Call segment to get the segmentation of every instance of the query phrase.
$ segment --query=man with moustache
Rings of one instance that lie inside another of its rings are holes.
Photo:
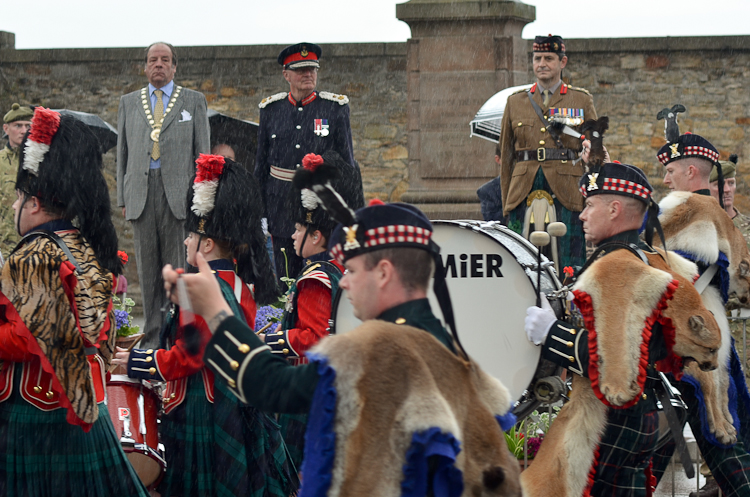
[[[530,233],[529,224],[541,222],[530,217],[530,208],[536,203],[546,203],[544,224],[562,220],[568,227],[568,233],[558,240],[558,267],[581,266],[585,260],[585,245],[581,222],[578,217],[584,205],[578,190],[578,180],[585,171],[578,157],[583,148],[581,140],[563,133],[560,124],[576,127],[588,120],[597,118],[592,97],[588,91],[568,85],[562,81],[562,73],[568,61],[565,44],[561,36],[536,36],[533,46],[533,71],[538,81],[528,90],[523,90],[509,96],[501,126],[501,167],[500,176],[504,216],[508,217],[508,227],[519,233]],[[557,121],[559,125],[552,126],[552,120]]]

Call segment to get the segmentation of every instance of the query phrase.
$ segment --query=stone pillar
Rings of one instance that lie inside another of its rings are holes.
[[[513,0],[412,0],[397,5],[397,18],[410,25],[412,37],[407,42],[408,116],[409,190],[402,195],[401,200],[419,205],[431,219],[482,218],[475,189],[500,173],[493,160],[495,146],[489,141],[470,136],[469,123],[484,102],[503,88],[527,83],[528,57],[527,42],[521,39],[521,31],[526,24],[535,20],[535,7]]]

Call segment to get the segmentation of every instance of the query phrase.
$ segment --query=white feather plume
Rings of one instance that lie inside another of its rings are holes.
[[[51,146],[29,140],[27,141],[24,152],[24,160],[23,169],[27,170],[35,176],[38,176],[38,171],[40,164],[43,160],[45,155],[49,150]]]
[[[306,188],[301,190],[301,201],[304,208],[311,211],[316,209],[321,203],[319,197],[311,190]]]
[[[215,203],[215,197],[219,182],[218,179],[210,181],[205,181],[194,184],[194,188],[193,203],[191,207],[192,212],[201,217],[205,217],[214,209]]]

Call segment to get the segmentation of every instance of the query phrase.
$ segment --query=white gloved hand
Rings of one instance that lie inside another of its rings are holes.
[[[541,308],[534,306],[527,308],[527,315],[525,319],[525,329],[528,339],[537,346],[544,342],[553,324],[556,322],[557,318],[545,295],[541,295]]]

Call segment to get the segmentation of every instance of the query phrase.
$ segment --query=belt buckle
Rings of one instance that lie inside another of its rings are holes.
[[[546,159],[546,149],[541,147],[537,149],[537,160],[540,161],[545,161]]]

